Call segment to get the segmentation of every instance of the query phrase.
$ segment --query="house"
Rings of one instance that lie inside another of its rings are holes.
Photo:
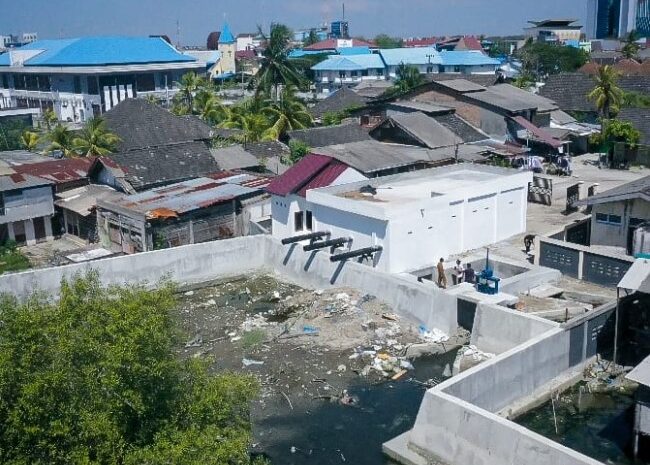
[[[177,90],[174,83],[179,81],[182,75],[190,71],[204,72],[205,64],[179,52],[161,37],[83,37],[74,39],[38,40],[22,47],[10,50],[0,55],[0,107],[20,108],[53,109],[59,119],[64,121],[81,122],[107,111],[127,98],[154,96],[161,98],[172,97]]]
[[[642,224],[648,221],[650,217],[650,176],[645,177],[631,182],[580,201],[575,205],[584,206],[590,206],[592,210],[590,245],[607,246],[622,249],[630,253],[633,245],[634,231]]]
[[[368,98],[351,89],[347,85],[342,87],[329,94],[327,98],[321,100],[307,110],[317,120],[321,120],[324,115],[328,113],[339,113],[348,110],[365,106],[368,102]],[[381,94],[385,91],[387,87],[381,88]],[[364,83],[370,81],[363,81]]]
[[[89,184],[88,173],[95,160],[93,157],[86,157],[63,159],[53,159],[40,156],[45,160],[40,160],[35,163],[24,163],[12,166],[13,171],[19,174],[33,176],[41,178],[50,181],[54,187],[55,192],[62,192]]]
[[[437,148],[458,146],[463,143],[462,139],[449,129],[438,122],[434,119],[422,112],[417,111],[409,113],[394,113],[371,131],[371,135],[378,141],[420,146],[433,149]]]
[[[386,75],[393,79],[397,77],[397,70],[401,64],[415,66],[421,74],[441,74],[445,73],[458,74],[485,74],[494,75],[500,66],[501,62],[486,55],[480,50],[466,50],[440,51],[432,47],[411,48],[382,49],[378,51],[386,66]]]
[[[305,47],[303,50],[307,52],[328,53],[336,53],[337,50],[352,47],[366,47],[372,49],[376,49],[376,45],[362,40],[356,39],[334,38],[330,38]]]
[[[35,176],[13,173],[0,175],[0,242],[11,240],[16,242],[20,245],[32,245],[38,242],[53,239],[52,218],[54,214],[53,193],[52,182]]]
[[[104,247],[128,253],[134,253],[234,237],[257,232],[250,223],[269,219],[269,198],[263,190],[268,183],[268,178],[244,174],[222,173],[212,178],[201,177],[131,195],[125,195],[107,200],[102,198],[97,201],[97,219],[99,240]]]
[[[55,195],[56,199],[54,202],[58,215],[58,224],[60,232],[71,235],[90,242],[94,242],[98,239],[97,232],[97,221],[96,210],[98,199],[107,200],[116,198],[121,195],[111,187],[100,185],[91,184],[62,192],[59,192]]]
[[[201,74],[205,74],[210,79],[215,79],[218,74],[220,74],[221,66],[220,68],[221,52],[217,50],[188,50],[183,52],[184,55],[194,58],[198,62],[204,64],[205,67]]]
[[[417,68],[421,74],[430,74],[438,71],[438,67],[442,64],[440,58],[440,54],[436,48],[432,47],[419,47],[415,48],[405,48],[383,49],[378,52],[385,64],[386,70],[385,72],[387,77],[394,79],[397,77],[397,69],[403,64],[413,66]]]
[[[479,165],[455,165],[351,182],[349,172],[337,162],[325,157],[313,159],[317,166],[324,166],[316,177],[302,177],[299,169],[291,176],[277,178],[267,189],[272,195],[273,236],[280,238],[296,236],[310,231],[327,233],[330,239],[344,238],[349,240],[342,251],[370,248],[375,252],[369,264],[384,272],[401,273],[421,270],[434,267],[440,257],[447,257],[503,240],[525,231],[526,221],[528,184],[532,179],[532,173]]]
[[[313,148],[371,140],[368,130],[355,122],[338,125],[311,128],[302,130],[290,131],[288,134],[289,140],[299,141],[305,143],[308,147]]]
[[[423,38],[411,38],[404,41],[404,47],[408,48],[423,47],[434,47],[438,40],[436,37],[425,37]]]
[[[340,87],[345,84],[352,84],[367,80],[380,80],[385,79],[385,66],[380,55],[372,53],[373,54],[347,55],[331,55],[325,60],[315,65],[311,69],[315,74],[315,78],[317,87],[328,89]]]
[[[528,21],[532,26],[528,27],[524,29],[526,38],[531,38],[537,42],[565,43],[569,41],[580,41],[582,33],[582,26],[575,24],[577,20],[573,19],[547,19],[536,21]]]

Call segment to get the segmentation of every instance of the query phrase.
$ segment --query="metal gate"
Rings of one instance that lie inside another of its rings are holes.
[[[575,210],[578,208],[574,205],[580,200],[580,183],[571,186],[567,188],[566,212],[570,212]]]
[[[542,177],[534,175],[532,183],[529,183],[528,202],[541,204],[551,206],[552,204],[553,185],[552,179]]]

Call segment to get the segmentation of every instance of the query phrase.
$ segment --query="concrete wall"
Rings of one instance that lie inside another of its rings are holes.
[[[592,217],[591,240],[592,245],[614,246],[626,248],[627,244],[629,223],[631,218],[645,220],[650,219],[650,202],[639,199],[636,200],[613,202],[593,206]],[[616,215],[622,218],[621,225],[604,224],[599,222],[597,218],[598,214]]]

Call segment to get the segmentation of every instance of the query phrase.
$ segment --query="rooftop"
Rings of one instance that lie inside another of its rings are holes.
[[[210,149],[210,152],[221,170],[232,170],[256,167],[260,165],[260,160],[250,153],[245,150],[243,146],[239,145],[233,145],[231,146],[215,149]]]
[[[535,109],[542,112],[556,110],[558,107],[552,100],[518,88],[509,84],[498,84],[487,88],[485,91],[464,94],[465,98],[485,103],[491,106],[503,109],[509,112],[517,112],[525,110]]]
[[[650,202],[650,176],[646,176],[646,177],[630,182],[606,191],[578,202],[577,205],[591,205],[635,199],[641,199]]]
[[[16,173],[35,176],[51,181],[56,184],[77,181],[84,179],[88,177],[88,173],[95,159],[91,157],[80,158],[56,159],[47,159],[43,162],[28,164],[23,164],[12,167]]]
[[[399,128],[420,144],[429,148],[436,148],[454,146],[464,142],[452,131],[434,119],[421,112],[413,112],[411,113],[395,113],[389,116],[382,126],[387,125]]]
[[[371,69],[383,69],[385,66],[380,56],[377,54],[344,55],[334,55],[330,56],[325,60],[310,68],[315,71],[357,71]]]
[[[34,176],[15,173],[0,176],[0,192],[4,192],[14,190],[51,185],[50,181]]]
[[[122,196],[118,199],[98,202],[101,207],[110,209],[112,205],[138,213],[142,214],[149,219],[160,218],[159,213],[164,212],[166,217],[180,215],[221,203],[228,202],[239,197],[257,194],[261,194],[263,186],[259,186],[259,177],[247,174],[238,174],[219,179],[199,178],[186,181],[128,196]]]
[[[228,24],[224,23],[219,39],[219,44],[231,44],[236,42],[236,40],[232,33]]]
[[[96,208],[98,199],[107,200],[119,197],[121,195],[112,188],[107,186],[92,184],[55,194],[57,199],[54,203],[57,206],[74,212],[84,217],[90,216]]]
[[[356,123],[349,123],[333,126],[328,126],[312,128],[302,130],[290,131],[287,135],[293,140],[298,140],[303,142],[311,148],[321,147],[336,144],[342,144],[372,139],[368,134],[368,130],[363,128]]]
[[[328,96],[327,98],[318,102],[308,110],[315,118],[320,118],[325,114],[338,112],[352,108],[357,107],[365,106],[368,99],[345,86],[344,86]],[[382,93],[385,91],[385,87],[380,92]]]
[[[380,49],[379,53],[387,66],[397,66],[402,63],[415,65],[438,64],[442,64],[438,50],[432,47],[415,47],[413,48]]]
[[[543,20],[531,20],[527,22],[532,24],[536,27],[547,27],[564,28],[579,29],[583,27],[581,26],[572,24],[578,20],[574,19],[545,19]]]
[[[195,58],[182,54],[162,38],[158,37],[140,37],[99,36],[68,39],[39,40],[0,55],[0,66],[17,66],[16,61],[23,61],[22,66],[84,66],[168,63],[196,62]]]
[[[644,359],[644,360],[625,376],[628,379],[644,386],[650,387],[650,356]]]
[[[329,39],[304,47],[304,51],[318,51],[337,50],[339,47],[339,41],[336,39]],[[374,48],[374,45],[368,42],[362,40],[356,39],[351,39],[352,47],[363,47]]]

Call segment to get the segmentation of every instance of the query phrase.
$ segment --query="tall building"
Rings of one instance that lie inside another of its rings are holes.
[[[625,38],[631,31],[635,30],[642,36],[650,36],[650,0],[588,0],[587,36],[591,39],[616,38]]]
[[[228,24],[224,23],[219,39],[218,46],[218,50],[221,54],[220,67],[220,74],[226,75],[229,74],[234,74],[236,71],[236,61],[237,41],[232,33]]]

